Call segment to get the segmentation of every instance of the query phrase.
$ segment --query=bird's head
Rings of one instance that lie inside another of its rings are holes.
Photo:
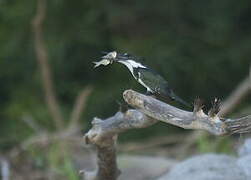
[[[118,53],[115,51],[111,51],[113,52],[101,52],[106,54],[100,58],[105,59],[112,61],[118,62],[119,61],[125,61],[130,59],[132,60],[136,57],[134,57],[131,55],[127,53]]]
[[[110,64],[114,62],[116,62],[126,65],[129,69],[129,67],[132,68],[137,68],[139,67],[144,68],[146,67],[141,64],[142,63],[136,62],[136,60],[137,58],[127,53],[118,53],[115,51],[107,53],[106,54],[106,55],[101,58],[104,59],[111,61],[110,62]]]
[[[144,66],[140,63],[136,61],[137,59],[137,58],[127,53],[117,53],[116,57],[114,58],[114,62],[118,62],[126,65],[127,66],[131,66],[132,68],[136,68],[140,67],[145,68],[145,66]]]

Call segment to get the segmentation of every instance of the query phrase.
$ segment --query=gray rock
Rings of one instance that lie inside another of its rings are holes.
[[[243,170],[246,175],[248,180],[251,180],[251,154],[249,155],[247,155],[242,157],[238,159],[237,163],[242,170]]]
[[[239,148],[238,152],[239,156],[251,155],[251,138],[244,141],[246,142]]]
[[[166,175],[158,179],[161,180],[248,180],[246,175],[243,169],[237,163],[237,162],[236,158],[225,155],[208,154],[204,155],[201,155],[193,157],[178,164]]]
[[[137,155],[131,156],[133,155],[120,155],[118,158],[118,166],[122,173],[119,177],[119,180],[150,180],[155,179],[166,172],[172,167],[176,164],[176,161],[174,160],[161,157],[138,156]]]

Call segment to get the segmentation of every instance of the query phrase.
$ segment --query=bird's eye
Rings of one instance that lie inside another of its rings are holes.
[[[122,54],[127,57],[129,57],[129,54],[127,53]]]

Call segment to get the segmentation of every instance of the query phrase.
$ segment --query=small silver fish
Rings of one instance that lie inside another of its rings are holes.
[[[104,65],[105,66],[113,63],[113,59],[115,59],[117,55],[117,53],[118,52],[114,51],[107,54],[108,55],[103,56],[101,61],[96,62],[92,62],[95,64],[94,68],[99,67],[97,66]]]
[[[104,66],[108,65],[112,63],[112,61],[108,59],[102,59],[101,61],[97,62],[92,62],[95,64],[94,67],[95,68],[101,65],[105,65]]]
[[[113,51],[111,52],[101,58],[108,59],[112,59],[116,58],[117,54],[117,52],[115,51]]]

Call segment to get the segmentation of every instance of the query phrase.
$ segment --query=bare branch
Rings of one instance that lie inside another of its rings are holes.
[[[237,133],[241,134],[246,133],[250,133],[251,131],[251,115],[248,115],[248,116],[240,118],[234,119],[228,119],[225,121],[226,127],[227,127],[229,132],[232,134]]]
[[[29,115],[23,115],[21,119],[22,119],[24,123],[25,123],[38,134],[45,132],[46,130],[40,126],[40,125],[35,122],[33,118]]]
[[[251,78],[250,74],[246,79],[244,79],[230,95],[229,98],[228,98],[222,103],[220,113],[219,111],[219,116],[223,117],[224,116],[228,114],[238,105],[239,105],[242,100],[250,93],[251,87]]]
[[[64,140],[70,142],[76,141],[79,142],[80,140],[76,134],[79,133],[80,129],[80,127],[76,127],[74,128],[61,130],[54,133],[43,132],[37,135],[31,137],[27,139],[23,142],[17,147],[13,148],[9,155],[13,158],[14,158],[20,154],[22,152],[26,150],[31,146],[34,145],[38,146],[39,145],[45,145],[56,142],[56,141],[60,141]]]
[[[148,117],[142,113],[136,110],[128,110],[126,113],[118,112],[113,116],[105,120],[103,120],[96,118],[92,121],[92,128],[88,131],[84,137],[87,144],[89,143],[93,144],[97,147],[98,155],[98,170],[93,172],[88,172],[82,171],[83,175],[84,175],[85,179],[106,180],[115,180],[119,174],[119,171],[117,167],[116,160],[115,147],[117,136],[120,133],[130,129],[140,128],[144,128],[152,125],[158,121]]]
[[[46,10],[46,0],[37,0],[37,11],[35,16],[32,22],[32,28],[34,35],[35,51],[37,58],[39,68],[40,68],[43,87],[45,94],[46,103],[47,103],[50,114],[51,114],[54,121],[56,127],[62,129],[63,125],[63,118],[55,93],[52,80],[52,77],[48,61],[48,56],[43,39],[42,25],[45,18]]]
[[[117,112],[115,115],[105,120],[102,120],[98,118],[94,118],[92,122],[92,127],[85,136],[85,139],[87,143],[95,144],[101,147],[104,147],[109,146],[114,143],[111,141],[111,137],[113,137],[120,133],[130,129],[143,128],[152,125],[158,121],[148,117],[142,113],[136,110],[129,110],[125,113]]]
[[[124,98],[127,103],[139,110],[148,116],[163,122],[171,124],[186,129],[199,129],[208,131],[213,134],[218,135],[222,135],[228,132],[226,128],[224,127],[224,123],[216,116],[211,117],[206,115],[202,110],[198,111],[191,112],[179,109],[175,107],[171,106],[151,97],[143,95],[132,90],[128,90],[124,92]]]
[[[75,101],[73,109],[71,115],[69,127],[70,125],[70,127],[77,126],[79,122],[81,115],[83,112],[83,111],[85,108],[86,103],[87,99],[92,91],[92,87],[87,87],[85,88],[80,92]]]
[[[160,121],[164,122],[180,127],[187,129],[196,129],[205,130],[215,135],[221,135],[237,133],[251,132],[251,116],[247,116],[242,118],[236,119],[225,119],[219,118],[217,114],[209,116],[200,110],[196,112],[197,111],[191,112],[185,111],[169,105],[150,97],[143,95],[132,90],[128,90],[124,92],[124,98],[127,103],[136,108],[140,111],[149,116]]]
[[[167,123],[187,129],[194,129],[205,130],[215,135],[223,135],[237,133],[242,133],[251,132],[251,115],[249,116],[237,119],[220,119],[217,114],[219,107],[219,101],[214,101],[213,106],[214,106],[209,115],[205,114],[202,109],[203,106],[200,100],[196,100],[194,106],[194,111],[191,112],[180,109],[164,103],[152,97],[143,95],[132,90],[126,90],[123,95],[126,102],[138,110],[128,110],[124,113],[118,112],[113,116],[105,120],[103,120],[96,118],[92,121],[92,127],[84,136],[86,143],[94,144],[97,148],[98,152],[98,170],[96,171],[83,173],[86,179],[104,180],[108,179],[115,180],[118,174],[118,170],[116,162],[115,145],[118,134],[125,131],[130,130],[128,129],[144,128],[152,125],[159,121]]]

